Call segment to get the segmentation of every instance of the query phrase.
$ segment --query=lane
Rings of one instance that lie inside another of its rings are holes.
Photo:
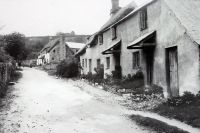
[[[103,101],[99,100],[99,96],[92,95],[92,91],[88,92],[83,89],[74,86],[69,82],[49,76],[44,72],[40,70],[25,68],[23,71],[23,78],[13,87],[15,88],[11,93],[9,97],[13,98],[10,104],[4,107],[0,114],[0,125],[2,126],[0,131],[3,133],[67,133],[135,133],[142,133],[151,132],[143,129],[135,124],[125,116],[126,109],[119,105],[115,102],[104,102],[107,100],[102,96]]]

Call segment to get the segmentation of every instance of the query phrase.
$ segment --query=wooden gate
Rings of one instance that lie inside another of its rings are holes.
[[[167,49],[168,63],[167,61],[168,69],[168,87],[172,97],[175,97],[179,95],[178,77],[178,60],[177,47],[174,47]]]

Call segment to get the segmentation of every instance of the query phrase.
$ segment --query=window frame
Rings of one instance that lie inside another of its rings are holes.
[[[85,66],[87,69],[87,59],[85,59]]]
[[[99,34],[98,37],[98,44],[101,45],[103,44],[103,34]]]
[[[135,69],[136,69],[140,68],[140,52],[138,51],[134,52],[132,54],[132,68]]]
[[[114,26],[112,27],[111,28],[111,36],[112,40],[116,39],[117,37],[117,30],[115,29],[118,29]]]
[[[101,63],[101,59],[97,59],[97,68],[100,67]]]
[[[141,11],[139,13],[139,18],[140,16],[139,20],[140,30],[142,31],[148,28],[148,24],[147,23],[148,19],[148,15],[147,8],[145,8],[141,9]]]
[[[110,65],[111,67],[110,62],[110,57],[106,57],[106,69],[110,69]]]
[[[89,59],[89,72],[92,72],[92,59]]]
[[[84,59],[82,59],[82,66],[84,69]]]

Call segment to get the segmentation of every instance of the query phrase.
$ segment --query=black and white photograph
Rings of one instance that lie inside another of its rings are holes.
[[[200,0],[0,0],[0,133],[200,133]]]

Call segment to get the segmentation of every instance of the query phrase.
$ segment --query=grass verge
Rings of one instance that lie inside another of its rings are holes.
[[[185,93],[181,96],[175,97],[169,99],[165,102],[159,105],[155,108],[152,111],[161,115],[171,118],[173,118],[185,123],[194,127],[200,128],[200,91],[199,93],[195,95],[189,92],[183,92]]]
[[[146,128],[150,130],[150,131],[154,131],[160,133],[189,133],[187,132],[182,130],[176,127],[172,126],[169,125],[163,122],[159,121],[158,120],[146,117],[144,117],[136,115],[132,115],[131,117],[130,115],[131,120],[135,121],[136,123],[137,124]]]
[[[194,127],[200,128],[200,104],[196,102],[194,103],[193,103],[189,105],[173,106],[169,106],[171,105],[165,104],[165,103],[158,106],[157,108],[153,109],[153,112],[155,112],[163,116],[166,116],[167,117],[176,119],[186,123]]]

